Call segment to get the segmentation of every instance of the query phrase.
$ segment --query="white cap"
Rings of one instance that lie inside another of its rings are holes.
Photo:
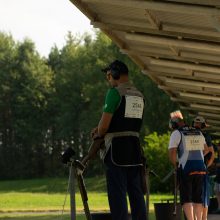
[[[180,110],[176,110],[176,111],[170,113],[171,120],[172,119],[183,119],[183,118],[182,114]]]
[[[195,123],[202,123],[200,124],[204,123],[205,127],[209,127],[209,126],[206,122],[205,118],[201,116],[196,116],[193,121]]]
[[[195,117],[193,121],[195,122],[202,123],[206,123],[205,119],[203,118],[205,117],[200,116],[196,116],[198,117]]]

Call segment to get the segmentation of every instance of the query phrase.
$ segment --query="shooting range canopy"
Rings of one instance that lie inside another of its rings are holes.
[[[188,112],[192,117],[199,115],[207,119],[207,123],[211,126],[209,128],[213,135],[220,136],[220,0],[133,0],[70,0],[74,5],[91,20],[91,24],[96,28],[98,28],[116,43],[120,50],[129,57],[141,68],[142,72],[150,77],[158,86],[161,89],[169,95],[171,100],[179,103],[180,107]]]

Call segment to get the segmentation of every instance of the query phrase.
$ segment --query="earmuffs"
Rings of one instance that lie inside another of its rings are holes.
[[[175,118],[176,119],[170,119],[169,122],[169,128],[174,130],[178,128],[180,126],[178,124],[179,120]]]
[[[113,78],[113,79],[118,80],[120,77],[120,73],[121,69],[120,71],[120,66],[116,64],[115,64],[111,66],[110,72]]]
[[[113,62],[107,67],[101,70],[105,73],[108,73],[106,72],[110,71],[111,75],[113,78],[113,79],[117,80],[119,79],[121,74],[128,74],[128,69],[126,65],[127,64],[125,64],[122,62],[118,60],[116,60]]]
[[[206,127],[206,123],[202,122],[203,123],[199,122],[197,123],[201,123],[201,129],[204,129]],[[195,121],[192,122],[192,127],[194,127]]]
[[[200,123],[201,125],[200,129],[205,129],[203,128],[207,127],[206,121],[202,116],[198,116],[196,117],[195,117],[192,123],[193,128],[194,126],[195,128],[194,124],[195,126],[195,123]]]

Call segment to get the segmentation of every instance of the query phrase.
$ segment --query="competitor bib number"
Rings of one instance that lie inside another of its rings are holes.
[[[204,146],[203,139],[201,135],[184,135],[185,143],[184,142],[186,150],[190,151],[197,150],[204,150]]]
[[[125,112],[125,117],[128,118],[139,118],[141,119],[143,115],[144,103],[143,99],[142,97],[134,96],[127,96],[125,97],[126,101]]]

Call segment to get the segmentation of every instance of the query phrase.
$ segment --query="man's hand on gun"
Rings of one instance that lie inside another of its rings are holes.
[[[90,135],[92,139],[96,138],[98,135],[98,127],[96,127],[92,129],[90,133]]]
[[[103,147],[104,147],[104,138],[99,136],[98,132],[98,128],[97,127],[93,129],[92,130],[90,134],[91,138],[92,138],[92,142],[89,148],[88,153],[84,158],[83,157],[82,163],[86,166],[89,160],[94,159],[97,154],[98,151]]]

